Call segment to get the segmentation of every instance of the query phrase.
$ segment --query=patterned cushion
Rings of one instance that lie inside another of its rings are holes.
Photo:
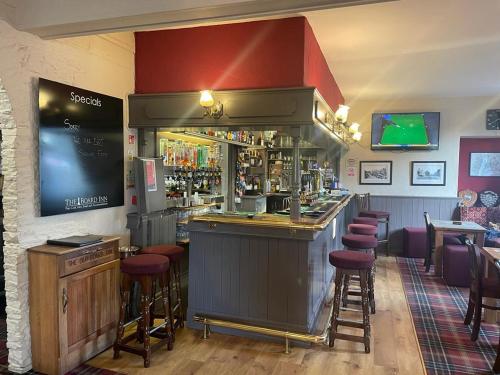
[[[492,208],[487,208],[487,215],[486,213],[488,224],[489,222],[496,223],[500,223],[500,207],[490,207]]]
[[[460,216],[462,221],[471,221],[476,223],[482,226],[488,225],[487,216],[487,207],[460,207]]]

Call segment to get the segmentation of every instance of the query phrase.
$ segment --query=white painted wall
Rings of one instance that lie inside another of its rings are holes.
[[[44,41],[35,36],[17,31],[4,22],[0,22],[0,78],[9,98],[16,128],[8,131],[9,138],[4,140],[3,145],[14,145],[14,160],[2,160],[3,170],[6,177],[9,202],[6,223],[9,227],[5,252],[8,344],[9,350],[9,370],[21,373],[31,368],[31,359],[29,326],[27,255],[25,249],[44,243],[46,239],[88,233],[126,235],[126,214],[129,209],[130,191],[125,196],[127,206],[89,211],[43,218],[39,216],[38,166],[37,79],[41,77],[124,99],[134,91],[134,36],[129,33],[49,41]],[[126,155],[129,149],[135,150],[136,145],[129,146],[127,140],[129,132],[125,124],[124,138]],[[128,107],[124,100],[124,123],[128,124]]]
[[[460,137],[474,136],[479,137],[500,137],[500,131],[486,131],[486,109],[500,108],[500,97],[454,97],[450,98],[391,99],[346,101],[352,107],[349,116],[349,122],[360,122],[363,135],[360,145],[351,145],[350,151],[341,159],[341,183],[355,192],[361,193],[368,192],[379,195],[433,196],[448,197],[455,197],[457,193],[459,144]],[[440,141],[439,150],[431,151],[370,151],[371,131],[371,115],[375,112],[415,112],[417,111],[433,111],[441,113]],[[447,169],[446,186],[410,186],[410,161],[424,161],[426,160],[445,160]],[[393,185],[359,185],[359,161],[366,160],[393,160]],[[355,177],[347,176],[346,161],[349,157],[357,160]]]

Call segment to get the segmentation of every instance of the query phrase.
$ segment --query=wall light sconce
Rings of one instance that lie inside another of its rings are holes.
[[[208,116],[215,119],[219,119],[223,114],[223,105],[219,102],[215,103],[215,101],[211,90],[202,90],[200,93],[200,99],[199,103],[204,109],[204,117]]]
[[[338,122],[342,123],[346,123],[347,121],[349,111],[350,107],[346,105],[339,105],[339,107],[335,113],[335,120]]]
[[[348,126],[347,121],[349,110],[349,106],[340,104],[338,108],[333,117],[333,128],[334,132],[338,133],[344,141],[350,144],[361,141],[362,134],[359,130],[361,124],[354,122]]]

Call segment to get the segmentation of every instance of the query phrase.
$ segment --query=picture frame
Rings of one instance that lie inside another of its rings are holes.
[[[392,161],[360,161],[359,168],[359,185],[392,185]]]
[[[500,152],[471,152],[469,156],[469,176],[474,177],[500,177]]]
[[[446,186],[446,161],[411,161],[411,186]]]

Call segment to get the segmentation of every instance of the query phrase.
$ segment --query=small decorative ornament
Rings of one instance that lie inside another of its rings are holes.
[[[488,190],[486,190],[479,193],[479,198],[481,203],[486,207],[495,207],[497,203],[498,199],[498,194],[495,192]]]
[[[461,198],[461,205],[465,207],[473,207],[477,200],[478,196],[476,192],[471,190],[466,189],[468,190],[463,190],[458,193],[459,198]]]

